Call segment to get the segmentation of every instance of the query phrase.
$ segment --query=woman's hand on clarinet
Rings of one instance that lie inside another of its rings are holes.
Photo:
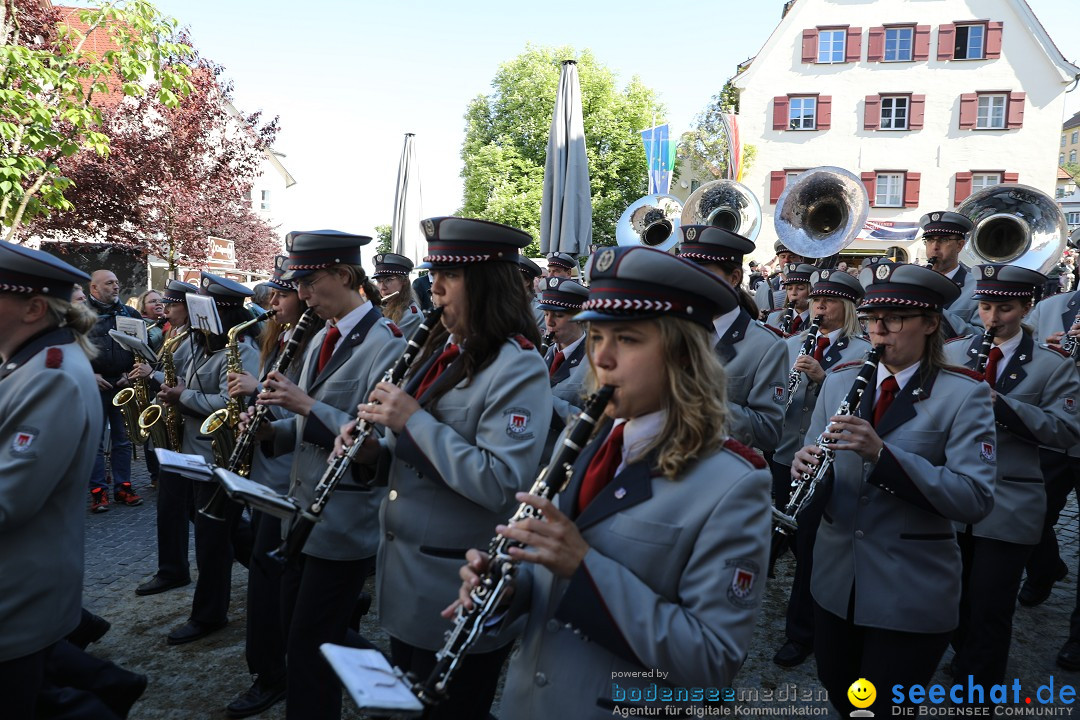
[[[820,461],[821,449],[815,444],[805,446],[796,452],[793,459],[791,471],[792,478],[796,480],[800,479],[803,474],[813,474],[816,470]]]
[[[257,398],[257,404],[279,406],[304,417],[308,416],[316,401],[305,393],[294,383],[278,371],[273,371],[268,374],[264,384],[264,390]]]
[[[354,442],[357,422],[353,420],[341,426],[339,432],[334,441],[334,448],[328,459],[328,464],[332,464],[336,458],[344,456],[346,451]],[[370,465],[377,463],[379,451],[379,442],[373,435],[369,434],[363,445],[353,457],[353,461],[361,464]]]
[[[358,407],[358,416],[363,420],[384,426],[398,433],[402,431],[410,417],[416,412],[421,409],[419,403],[410,395],[393,383],[385,382],[379,382],[375,387],[369,398],[369,403]]]
[[[227,375],[227,386],[228,394],[233,398],[248,395],[252,395],[256,393],[258,389],[258,383],[255,377],[246,372],[238,373],[229,372]]]
[[[884,444],[872,426],[867,420],[852,415],[832,416],[828,429],[824,434],[825,439],[832,441],[831,447],[837,451],[844,450],[854,451],[866,460],[877,460]]]
[[[478,585],[480,578],[489,565],[490,557],[487,553],[476,549],[469,549],[466,554],[467,564],[459,568],[459,575],[462,581],[457,599],[440,612],[441,616],[448,619],[453,619],[459,607],[466,611],[470,611],[475,607],[469,593]]]
[[[798,356],[792,368],[803,373],[813,382],[817,384],[821,384],[825,377],[825,372],[822,368],[819,362],[810,355]]]
[[[579,568],[590,547],[581,535],[576,525],[549,500],[526,492],[518,492],[515,497],[518,501],[525,503],[540,511],[543,519],[529,518],[511,525],[498,525],[495,531],[500,535],[529,547],[511,547],[508,551],[509,555],[516,560],[540,564],[559,577],[568,578]]]
[[[272,439],[273,435],[273,431],[269,422],[263,422],[256,433],[255,438],[257,442],[263,442]],[[250,408],[240,413],[239,417],[240,421],[237,427],[238,434],[246,433],[249,423],[253,416],[253,408]]]

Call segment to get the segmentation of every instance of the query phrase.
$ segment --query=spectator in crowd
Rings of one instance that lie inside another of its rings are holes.
[[[72,294],[70,302],[73,304],[86,303],[86,295],[83,287],[79,284],[75,284],[73,288]]]
[[[161,294],[155,290],[151,289],[139,294],[136,307],[147,324],[147,342],[151,349],[158,353],[165,337],[163,327],[166,320],[164,310],[164,305]]]
[[[260,283],[253,288],[253,295],[251,301],[253,305],[257,306],[263,311],[271,310],[271,295],[273,288],[267,283]]]

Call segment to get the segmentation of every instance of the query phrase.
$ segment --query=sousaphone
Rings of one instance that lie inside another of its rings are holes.
[[[669,195],[660,194],[644,196],[633,203],[622,213],[616,228],[616,243],[621,246],[630,246],[641,245],[665,251],[672,251],[679,240],[678,228],[683,207],[679,200]]]
[[[974,226],[969,235],[968,241],[960,253],[959,261],[969,266],[991,263],[1003,263],[1047,273],[1058,261],[1067,243],[1067,223],[1063,213],[1051,196],[1033,187],[1017,184],[1000,184],[977,191],[961,203],[956,212],[969,218]]]
[[[744,185],[732,180],[721,179],[704,184],[691,194],[684,205],[680,220],[684,225],[709,225],[725,229],[754,241],[760,232],[762,215],[760,204],[754,194]]]
[[[864,226],[869,210],[868,196],[861,179],[845,169],[831,166],[821,166],[805,171],[790,181],[778,200],[774,220],[777,236],[784,246],[805,258],[827,258],[838,253],[854,241]]]

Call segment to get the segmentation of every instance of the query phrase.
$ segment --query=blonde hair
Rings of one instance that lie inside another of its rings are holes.
[[[88,334],[95,326],[97,319],[97,315],[84,304],[80,303],[74,304],[69,301],[50,296],[39,295],[46,301],[50,315],[54,321],[51,326],[58,327],[70,327],[74,332],[75,340],[90,361],[99,354],[98,349],[89,341]]]
[[[661,433],[641,452],[644,456],[658,450],[655,468],[674,481],[697,459],[708,454],[720,446],[726,436],[729,412],[727,408],[726,373],[712,346],[706,329],[686,319],[663,316],[647,321],[659,327],[665,362],[663,405],[665,420]],[[590,352],[590,371],[587,383],[591,391],[596,389],[597,382]]]

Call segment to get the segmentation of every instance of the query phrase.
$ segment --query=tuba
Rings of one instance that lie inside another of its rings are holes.
[[[869,204],[865,187],[860,179],[850,172],[839,167],[821,166],[803,172],[788,184],[777,203],[774,222],[778,238],[784,246],[806,258],[826,258],[838,253],[854,241],[863,227],[869,212]]]
[[[649,195],[641,198],[630,205],[622,214],[616,226],[616,240],[618,245],[625,246],[642,245],[665,251],[672,251],[679,241],[678,232],[683,205],[671,195]]]
[[[206,418],[200,427],[200,433],[211,437],[215,463],[219,467],[227,467],[236,443],[236,429],[240,420],[239,416],[243,410],[240,399],[230,397],[226,403],[226,407],[216,411]],[[248,327],[259,323],[274,315],[277,311],[271,310],[262,313],[250,320],[234,326],[227,332],[226,360],[228,372],[240,374],[244,372],[239,350],[239,334]]]
[[[182,440],[182,417],[179,410],[174,406],[165,406],[154,402],[141,412],[138,418],[138,425],[142,435],[150,437],[157,448],[167,448],[177,452],[181,452]],[[161,350],[161,362],[165,385],[176,386],[177,377],[173,356],[175,349],[188,336],[188,330],[171,338],[166,339]]]
[[[1005,263],[1046,273],[1056,264],[1066,245],[1067,224],[1063,213],[1051,196],[1033,187],[1016,184],[998,184],[976,192],[959,205],[956,211],[971,220],[974,226],[959,257],[959,261],[970,266],[986,263]]]
[[[761,229],[762,212],[759,201],[749,188],[733,180],[722,179],[703,184],[688,197],[679,220],[682,225],[708,225],[722,228],[754,241]]]

